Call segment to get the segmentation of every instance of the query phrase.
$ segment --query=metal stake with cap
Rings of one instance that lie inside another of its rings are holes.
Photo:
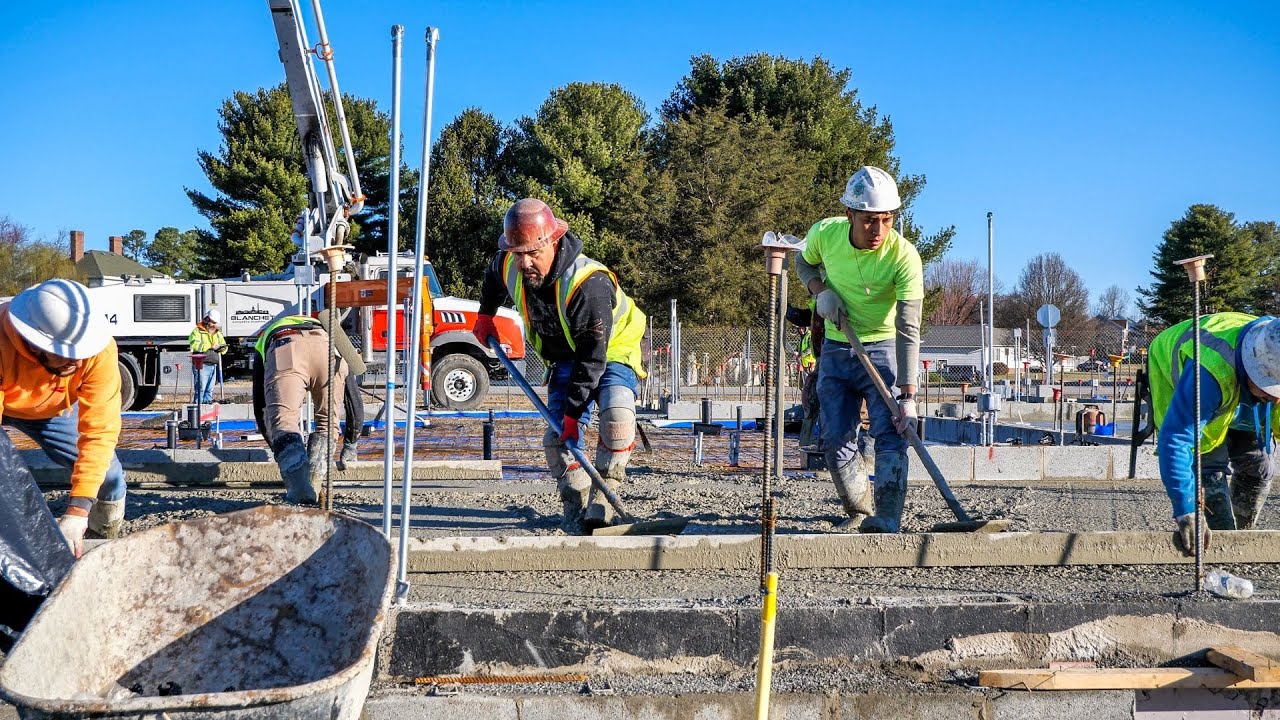
[[[1201,434],[1201,415],[1200,402],[1201,398],[1200,297],[1200,283],[1206,279],[1205,267],[1207,259],[1213,258],[1211,253],[1174,261],[1183,268],[1193,288],[1193,321],[1192,330],[1194,377],[1194,402],[1195,406],[1194,425],[1194,468],[1196,503],[1195,510],[1195,581],[1193,592],[1203,590],[1204,573],[1203,559],[1205,527],[1204,510],[1204,491],[1202,481]]]

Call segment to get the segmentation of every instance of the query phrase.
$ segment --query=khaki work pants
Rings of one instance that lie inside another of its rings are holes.
[[[273,340],[267,349],[264,360],[265,396],[265,422],[272,441],[278,434],[298,431],[306,397],[309,392],[314,406],[315,433],[321,437],[334,432],[337,424],[331,420],[329,394],[333,396],[335,411],[341,412],[343,386],[348,370],[340,357],[333,357],[333,378],[328,377],[330,351],[327,333],[322,329],[310,328]]]

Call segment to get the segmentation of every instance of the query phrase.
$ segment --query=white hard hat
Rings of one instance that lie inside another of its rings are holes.
[[[101,352],[109,343],[111,336],[104,318],[92,310],[86,288],[77,282],[65,279],[54,279],[24,290],[11,301],[9,317],[14,327],[23,338],[38,349],[57,356],[73,360],[87,359]]]
[[[1273,396],[1280,396],[1280,323],[1273,318],[1262,320],[1251,327],[1243,340],[1240,348],[1243,366],[1248,378],[1264,392]]]
[[[890,212],[900,208],[901,202],[896,183],[889,173],[877,167],[865,166],[851,176],[846,185],[845,191],[840,202],[851,209],[872,212]]]
[[[211,308],[205,313],[204,318],[211,321],[215,323],[221,323],[221,316],[219,310],[216,308]]]

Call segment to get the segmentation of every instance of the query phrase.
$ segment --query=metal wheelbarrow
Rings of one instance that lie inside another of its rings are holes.
[[[17,707],[23,719],[250,720],[301,718],[356,720],[360,716],[374,667],[374,657],[394,585],[394,558],[390,545],[375,528],[360,521],[314,509],[268,506],[165,525],[110,542],[86,554],[41,608],[0,669],[0,696]]]

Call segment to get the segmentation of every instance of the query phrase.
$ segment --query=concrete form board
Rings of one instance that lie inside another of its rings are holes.
[[[1136,603],[1112,602],[1065,602],[1050,604],[1031,604],[1029,612],[1029,631],[1033,633],[1059,633],[1084,624],[1104,618],[1118,616],[1146,616],[1165,615],[1176,616],[1179,609],[1178,601],[1157,599]]]
[[[1179,617],[1200,620],[1209,623],[1246,631],[1275,633],[1280,631],[1280,601],[1252,599],[1244,602],[1208,597],[1201,601],[1188,601],[1181,604]],[[1280,701],[1280,693],[1276,697]]]
[[[1063,718],[1085,718],[1089,720],[1131,720],[1134,716],[1134,691],[1046,692],[1023,692],[1011,691],[991,698],[992,720],[1059,720]]]

